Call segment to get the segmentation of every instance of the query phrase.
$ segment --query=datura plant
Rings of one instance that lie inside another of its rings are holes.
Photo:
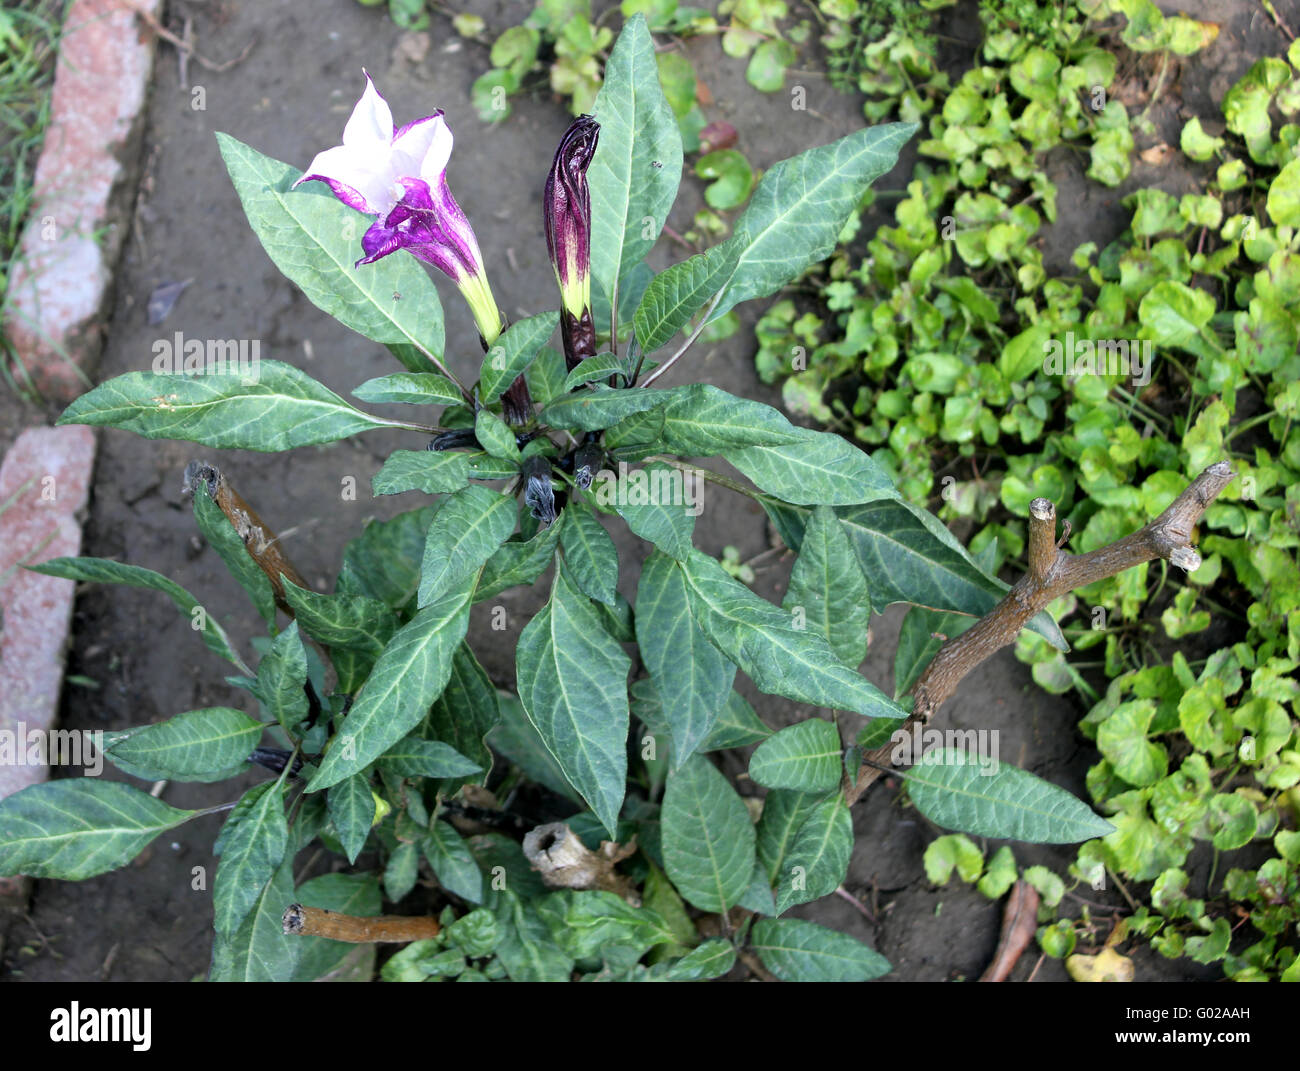
[[[215,847],[213,980],[371,977],[380,942],[401,946],[379,968],[386,980],[708,979],[725,975],[741,956],[782,980],[862,980],[888,973],[890,964],[861,940],[785,914],[842,886],[854,844],[850,807],[891,759],[891,740],[914,738],[968,669],[1027,627],[1065,646],[1044,606],[1066,590],[1156,556],[1193,568],[1192,526],[1232,473],[1213,464],[1158,519],[1113,547],[1078,557],[1060,550],[1051,502],[1035,499],[1028,571],[1014,589],[988,574],[932,515],[906,502],[868,456],[840,436],[794,426],[777,410],[703,383],[655,384],[684,361],[705,326],[743,301],[770,296],[827,255],[870,184],[893,167],[915,123],[875,125],[770,167],[727,242],[656,272],[646,262],[675,198],[683,164],[680,129],[659,84],[651,35],[638,15],[617,39],[594,110],[566,132],[546,180],[542,220],[559,292],[531,299],[556,308],[504,325],[474,231],[447,184],[453,136],[441,111],[398,128],[370,78],[337,146],[321,152],[304,172],[222,135],[219,147],[248,219],[270,258],[321,310],[389,350],[406,370],[358,385],[361,402],[427,405],[427,425],[359,410],[290,364],[127,373],[78,398],[60,419],[226,449],[280,452],[383,428],[409,431],[413,448],[394,451],[372,481],[375,495],[419,492],[430,504],[366,526],[346,548],[331,594],[313,590],[227,473],[206,459],[185,472],[197,526],[266,619],[255,668],[192,594],[147,567],[91,558],[60,558],[38,567],[47,575],[152,588],[175,601],[257,714],[226,706],[180,712],[166,721],[105,735],[106,758],[133,778],[207,782],[270,770],[232,805]],[[79,881],[125,865],[159,834],[197,817],[123,781],[73,777],[30,787],[0,802],[0,873]],[[1113,827],[1070,794],[1025,772],[951,746],[925,750],[902,775],[915,808],[951,831],[1034,842],[1083,842]],[[797,557],[783,605],[768,603],[692,543],[700,489],[753,498]],[[861,676],[870,614],[898,601],[979,622],[946,644],[924,638],[893,698]],[[488,614],[505,589],[545,582],[550,596],[518,637],[514,693],[496,687],[466,641],[474,606]],[[476,384],[461,383],[445,363],[442,312],[433,280],[416,260],[436,266],[466,298],[485,352]],[[757,691],[791,699],[802,717],[779,730],[764,723],[736,688],[742,674]],[[650,545],[631,599],[619,592],[618,526]],[[742,749],[762,797],[744,801],[713,760],[724,749]],[[333,872],[295,886],[295,859],[314,841],[339,858]],[[696,462],[721,457],[746,481]],[[370,220],[358,245],[357,213]]]

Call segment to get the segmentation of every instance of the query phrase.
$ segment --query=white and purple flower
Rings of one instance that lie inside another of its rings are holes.
[[[454,140],[441,110],[394,130],[392,112],[366,73],[367,86],[344,129],[342,144],[319,153],[295,185],[311,180],[324,181],[339,200],[358,211],[377,218],[362,237],[363,256],[356,264],[369,264],[402,249],[444,272],[464,294],[486,343],[492,344],[501,332],[501,316],[491,292],[475,233],[447,186],[446,171]]]

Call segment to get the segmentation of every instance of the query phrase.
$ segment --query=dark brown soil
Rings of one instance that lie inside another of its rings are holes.
[[[347,0],[268,0],[173,6],[173,17],[193,14],[200,51],[216,61],[237,55],[254,35],[259,41],[246,61],[221,74],[190,63],[190,80],[206,90],[206,110],[193,110],[170,46],[160,48],[135,225],[124,255],[108,346],[96,381],[150,366],[152,342],[181,330],[187,337],[260,339],[262,356],[297,364],[343,396],[365,379],[397,370],[385,351],[322,315],[274,268],[247,227],[218,155],[214,133],[222,130],[273,156],[302,166],[337,138],[368,68],[392,105],[398,123],[443,107],[458,139],[449,181],[477,230],[498,299],[512,319],[538,311],[553,299],[539,206],[543,179],[568,116],[551,99],[517,99],[513,116],[499,128],[484,127],[469,104],[470,83],[487,67],[486,49],[451,35],[445,19],[435,16],[432,47],[421,64],[402,58],[400,32],[382,13]],[[275,455],[208,451],[188,443],[149,441],[112,429],[103,431],[84,552],[158,569],[196,594],[249,655],[248,637],[261,634],[261,623],[212,550],[201,544],[180,491],[182,469],[195,456],[218,461],[236,487],[285,538],[285,548],[311,583],[329,591],[344,546],[366,520],[417,507],[414,496],[372,500],[369,481],[391,449],[425,445],[408,433],[374,434],[345,443]],[[27,980],[189,980],[207,972],[212,914],[210,891],[193,890],[193,867],[215,873],[211,847],[221,819],[210,816],[162,836],[131,867],[83,883],[39,882],[27,917],[12,918],[0,970]],[[857,845],[846,886],[875,911],[876,925],[836,896],[792,911],[871,942],[894,964],[893,980],[977,978],[993,954],[1002,908],[962,885],[933,889],[921,869],[921,854],[935,832],[886,781],[855,810]],[[229,668],[209,653],[165,597],[132,589],[91,587],[78,598],[68,670],[97,684],[66,687],[61,717],[68,728],[109,729],[160,721],[180,711],[211,705],[247,706],[248,696],[222,681]],[[1096,755],[1074,727],[1080,712],[1073,700],[1045,695],[1007,650],[973,674],[944,712],[949,726],[1000,729],[1002,757],[1084,797],[1084,773]],[[760,167],[861,127],[860,106],[810,71],[790,77],[807,89],[809,111],[792,114],[788,95],[761,96],[744,82],[744,68],[709,39],[690,42],[690,55],[716,98],[708,113],[739,128],[741,149]],[[1180,7],[1224,23],[1218,44],[1188,63],[1154,117],[1183,103],[1204,115],[1256,55],[1278,53],[1281,37],[1256,5],[1240,0],[1184,0]],[[715,555],[730,543],[747,559],[769,549],[764,516],[749,500],[714,490],[697,525],[697,545]],[[758,310],[749,311],[745,331],[699,354],[679,374],[779,405],[779,397],[754,377],[751,325]],[[1078,197],[1062,189],[1060,221],[1050,243],[1065,256],[1085,237],[1100,241],[1121,228],[1120,192],[1079,185]],[[541,586],[503,598],[511,628],[492,632],[483,606],[475,611],[470,641],[498,685],[513,686],[513,650],[519,631],[545,597]],[[473,381],[479,350],[475,329],[459,297],[443,286],[449,360],[457,373]],[[898,607],[876,620],[866,675],[890,690]],[[164,796],[172,805],[199,808],[231,799],[245,785],[171,785]],[[163,327],[147,326],[144,305],[155,286],[194,278]],[[758,694],[744,681],[740,687],[770,725],[790,724],[810,712],[787,701]],[[1139,979],[1180,979],[1214,974],[1138,952]],[[1016,859],[1065,871],[1075,848],[1015,845]],[[495,32],[518,20],[522,4],[473,2],[458,6],[482,14]],[[757,591],[778,601],[790,564],[770,556],[760,564]],[[698,182],[688,180],[671,225],[684,232],[701,202]],[[0,397],[0,448],[20,427],[17,402]],[[627,595],[644,552],[636,540],[621,539]],[[1061,964],[1048,959],[1036,970],[1038,979],[1064,979]],[[1180,187],[1187,177],[1140,172],[1135,178]],[[1300,3],[1275,2],[1292,25],[1300,25]],[[664,242],[655,253],[663,264],[683,255]],[[971,39],[973,23],[965,10],[954,34]],[[1028,954],[1013,977],[1027,978],[1039,957]],[[881,184],[901,186],[911,158]],[[1114,890],[1088,894],[1105,904],[1123,904]],[[341,494],[350,477],[359,491],[354,501]],[[1082,169],[1063,159],[1061,177]]]

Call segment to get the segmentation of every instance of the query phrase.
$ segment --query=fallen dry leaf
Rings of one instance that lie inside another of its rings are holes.
[[[1066,958],[1065,964],[1067,972],[1073,980],[1083,982],[1131,982],[1135,979],[1133,961],[1110,948],[1105,948],[1095,955],[1074,954]]]

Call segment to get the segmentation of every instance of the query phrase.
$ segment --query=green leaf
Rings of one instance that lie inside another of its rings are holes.
[[[755,782],[769,788],[781,788],[804,792],[826,793],[840,782],[842,747],[838,730],[830,723],[818,718],[811,718],[782,729],[759,745],[750,760],[749,775]]]
[[[753,188],[754,174],[748,159],[739,151],[732,149],[720,149],[706,154],[698,159],[695,166],[696,175],[710,182],[704,193],[706,203],[715,210],[726,211],[739,207],[749,196]],[[731,276],[729,271],[720,282]]]
[[[907,772],[908,793],[918,810],[937,825],[969,834],[1035,843],[1072,843],[1108,835],[1114,827],[1069,793],[1029,773],[1006,764],[990,763],[953,748],[934,748]]]
[[[626,744],[629,716],[626,681],[631,662],[618,644],[605,630],[601,617],[560,566],[556,569],[549,602],[522,631],[517,648],[517,674],[519,695],[529,719],[569,781],[580,792],[613,837],[626,782]]]
[[[474,597],[476,603],[492,597],[510,587],[533,584],[550,566],[558,547],[568,511],[566,510],[551,524],[541,529],[529,540],[506,540],[492,555],[484,565]]]
[[[490,732],[488,742],[492,748],[518,767],[532,780],[577,803],[583,803],[582,795],[569,782],[558,761],[549,749],[529,718],[519,698],[498,692],[502,721]]]
[[[473,903],[480,903],[482,899],[482,873],[467,844],[449,823],[440,819],[432,823],[428,834],[421,842],[423,852],[440,884],[449,892]]]
[[[466,403],[458,387],[450,380],[440,374],[429,372],[408,372],[392,374],[366,381],[352,391],[352,395],[362,401],[372,403],[395,403],[460,406]]]
[[[563,385],[568,375],[564,356],[555,349],[548,347],[541,350],[526,371],[526,381],[531,396],[536,404],[544,406],[559,397],[563,392]]]
[[[115,583],[160,591],[167,595],[182,613],[188,616],[194,629],[200,632],[204,643],[210,650],[231,662],[247,676],[253,675],[235,650],[224,630],[190,593],[169,579],[151,570],[97,558],[57,558],[29,567],[34,572],[83,582]]]
[[[594,381],[607,381],[612,374],[624,372],[624,361],[612,353],[606,352],[582,360],[567,376],[563,385],[563,391],[567,393]]]
[[[499,703],[495,687],[467,644],[462,642],[454,655],[451,675],[443,692],[433,706],[420,730],[422,736],[449,744],[485,773],[472,778],[480,783],[494,760],[484,739],[500,720]],[[450,795],[464,783],[469,775],[442,782],[438,789],[445,795]]]
[[[723,450],[722,455],[759,488],[788,502],[804,505],[853,505],[896,495],[888,475],[867,455],[837,434],[796,428],[797,440],[784,445],[743,447]]]
[[[539,423],[557,428],[587,431],[603,430],[632,415],[663,406],[677,396],[678,390],[639,389],[617,389],[598,386],[590,389],[564,395],[544,407],[538,415]]]
[[[294,900],[304,905],[360,917],[378,916],[382,909],[382,897],[377,876],[369,873],[348,874],[330,873],[305,881],[293,894]],[[293,980],[311,981],[328,977],[346,980],[368,981],[373,973],[376,946],[355,946],[325,938],[292,936],[301,947]]]
[[[458,452],[397,450],[392,453],[372,480],[372,489],[375,495],[387,495],[416,490],[429,494],[453,493],[467,487],[470,476],[470,466],[466,455]]]
[[[333,442],[367,430],[405,426],[400,422],[363,413],[293,366],[271,360],[262,360],[255,378],[229,374],[177,375],[133,371],[106,382],[76,399],[61,415],[56,423],[120,427],[150,439],[180,439],[222,449],[243,449],[261,452],[279,452],[302,446]]]
[[[400,514],[386,521],[372,521],[345,548],[336,587],[338,593],[368,595],[395,610],[401,610],[409,604],[417,592],[427,532],[438,506],[431,505]]]
[[[769,889],[788,875],[786,860],[803,825],[819,802],[818,795],[782,789],[772,789],[764,798],[762,811],[756,829],[758,859],[763,868],[766,884]]]
[[[1182,346],[1194,339],[1209,322],[1215,311],[1215,299],[1203,290],[1190,287],[1177,281],[1165,279],[1157,283],[1146,292],[1139,304],[1138,315],[1143,327],[1143,337],[1150,338],[1161,345]]]
[[[853,826],[850,810],[843,794],[838,793],[814,805],[802,824],[784,860],[783,872],[776,884],[776,912],[779,916],[789,907],[815,900],[832,893],[845,881],[854,843]]]
[[[659,272],[649,283],[633,316],[635,336],[643,352],[648,354],[670,341],[708,301],[720,288],[733,271],[739,250],[735,242],[730,240]]]
[[[229,520],[208,494],[206,486],[201,480],[193,495],[193,509],[196,522],[203,536],[218,554],[235,580],[245,589],[261,617],[273,628],[276,621],[275,597],[268,577],[249,553],[244,541]]]
[[[673,743],[673,766],[680,767],[709,736],[719,713],[731,695],[736,668],[712,645],[693,619],[686,580],[672,558],[656,551],[645,561],[638,586],[635,618],[641,656],[662,704]]]
[[[697,383],[674,390],[664,409],[663,443],[666,450],[686,456],[704,456],[722,453],[734,447],[755,446],[775,446],[797,442],[806,436],[775,409],[762,403],[737,397],[709,384]]]
[[[911,606],[903,618],[894,662],[895,698],[908,693],[945,641],[962,633],[975,623],[976,618],[927,609],[922,606]]]
[[[161,833],[190,819],[196,812],[174,808],[127,784],[81,778],[68,778],[31,785],[0,801],[0,874],[80,881],[126,865]]]
[[[1117,776],[1136,786],[1151,785],[1164,778],[1168,771],[1168,755],[1163,747],[1146,739],[1158,708],[1153,699],[1139,699],[1118,704],[1097,728],[1096,739],[1098,749],[1110,762]]]
[[[217,133],[220,150],[251,227],[276,266],[321,310],[373,341],[422,348],[438,356],[443,352],[443,315],[436,288],[422,265],[411,256],[391,256],[369,265],[353,266],[362,254],[361,236],[370,221],[338,201],[322,183],[309,183],[294,191],[289,189],[302,174],[298,169],[259,153],[226,134]],[[416,372],[429,372],[427,359],[414,356],[407,369]]]
[[[290,857],[280,866],[254,899],[243,921],[235,933],[215,935],[209,979],[214,982],[288,981],[295,976],[304,938],[284,934],[282,926],[283,911],[295,898],[293,879],[293,861]]]
[[[352,692],[363,684],[375,662],[399,626],[399,619],[387,605],[369,596],[348,594],[323,595],[296,586],[285,578],[283,585],[286,600],[294,610],[297,624],[302,632],[331,649],[331,659],[339,677],[339,687],[345,692]]]
[[[849,936],[808,921],[797,919],[761,919],[754,924],[750,944],[767,969],[780,980],[791,982],[855,982],[868,981],[888,973],[892,968],[886,959],[864,944]]]
[[[796,59],[794,47],[787,41],[779,39],[768,39],[758,45],[751,57],[746,72],[746,80],[761,92],[774,93],[783,89],[786,68],[792,65]]]
[[[672,981],[701,981],[720,977],[728,973],[736,962],[736,949],[730,942],[722,939],[713,939],[704,942],[685,956],[671,962],[665,976]]]
[[[591,270],[594,286],[607,295],[612,294],[623,275],[646,255],[665,224],[680,182],[683,155],[679,126],[660,85],[654,46],[643,15],[628,19],[605,65],[603,84],[596,99],[594,113],[601,126],[598,146],[587,173],[591,205]]]
[[[946,528],[927,511],[895,499],[882,499],[857,505],[834,507],[867,579],[873,609],[879,610],[893,602],[905,602],[980,617],[995,607],[1010,586],[984,574]],[[788,546],[798,551],[811,510],[766,498],[759,500]],[[1059,650],[1069,649],[1054,621],[1045,613],[1037,615],[1027,627],[1048,639]]]
[[[519,461],[520,453],[515,434],[499,415],[487,409],[480,409],[475,416],[475,437],[491,457],[514,463]]]
[[[619,568],[618,555],[613,541],[591,509],[585,503],[573,503],[565,511],[566,519],[561,536],[566,565],[578,589],[590,597],[608,605],[614,605]]]
[[[612,946],[624,950],[635,960],[651,947],[675,942],[672,931],[658,914],[648,908],[632,906],[613,893],[602,891],[560,891],[537,903],[539,912],[546,921],[554,938],[565,953],[577,959],[593,959],[604,956]]]
[[[742,800],[720,772],[706,759],[697,753],[668,775],[661,813],[664,870],[686,901],[707,912],[725,912],[738,903],[748,889],[756,858],[755,833]]]
[[[737,692],[733,689],[719,714],[713,730],[700,750],[709,751],[743,747],[760,742],[771,735],[772,731],[757,715],[750,704]]]
[[[309,714],[309,705],[305,689],[308,678],[308,666],[296,619],[274,639],[269,649],[259,662],[256,682],[252,690],[268,713],[288,732],[292,733]]]
[[[505,890],[500,893],[502,900],[497,916],[502,932],[495,953],[513,982],[563,982],[569,980],[574,966],[573,958],[565,954],[552,939],[545,924],[513,891]]]
[[[449,744],[439,741],[428,740],[412,735],[404,738],[384,753],[379,760],[381,769],[391,775],[404,778],[447,778],[466,777],[482,771],[482,767],[465,757]]]
[[[482,404],[490,404],[510,387],[518,376],[524,373],[541,348],[551,337],[558,323],[559,312],[549,311],[516,322],[506,329],[490,347],[481,366],[479,389]]]
[[[264,726],[240,711],[224,707],[213,707],[181,713],[164,722],[118,735],[106,748],[107,757],[130,773],[147,779],[208,782],[225,779],[242,772],[250,754],[261,738]]]
[[[309,785],[310,792],[324,789],[364,769],[418,724],[445,686],[450,675],[454,653],[468,631],[470,596],[476,577],[471,575],[423,608],[391,638],[366,681]]]
[[[345,850],[349,863],[353,863],[364,846],[374,821],[376,810],[376,803],[367,777],[360,773],[339,781],[327,791],[328,814],[340,841]]]
[[[853,711],[870,717],[905,717],[905,711],[859,674],[839,663],[825,639],[808,630],[798,631],[791,626],[790,615],[763,600],[727,574],[715,560],[695,550],[686,563],[679,563],[689,585],[695,618],[715,646],[753,680],[759,690],[815,705]]]
[[[802,609],[806,625],[828,640],[837,657],[852,669],[858,667],[866,657],[868,623],[871,611],[866,582],[848,539],[833,510],[828,506],[817,506],[808,524],[783,605],[788,612]]]
[[[694,548],[692,541],[696,515],[701,509],[701,483],[699,479],[663,463],[651,463],[629,474],[625,471],[618,484],[603,483],[596,488],[598,502],[613,497],[612,505],[634,534],[652,543],[660,550],[678,560],[686,560]]]
[[[1269,216],[1277,226],[1300,227],[1300,160],[1294,159],[1287,163],[1273,179],[1270,185],[1266,205]]]
[[[236,805],[224,825],[212,852],[221,858],[216,874],[213,893],[214,925],[218,934],[230,934],[235,932],[255,905],[262,892],[284,860],[289,838],[283,803],[283,786],[278,782],[266,782],[249,789]]]
[[[478,571],[497,549],[513,532],[516,524],[517,506],[513,498],[474,484],[444,499],[433,519],[425,547],[417,604],[420,608],[428,605]]]
[[[734,232],[740,250],[736,265],[710,318],[715,321],[743,300],[768,296],[803,273],[806,268],[828,257],[835,248],[840,231],[871,183],[894,167],[900,150],[918,129],[916,123],[896,123],[869,127],[823,147],[813,149],[777,164],[764,174]]]
[[[414,887],[419,877],[419,851],[417,845],[411,842],[399,842],[388,857],[383,876],[383,883],[386,897],[392,902],[399,902],[407,896]]]

